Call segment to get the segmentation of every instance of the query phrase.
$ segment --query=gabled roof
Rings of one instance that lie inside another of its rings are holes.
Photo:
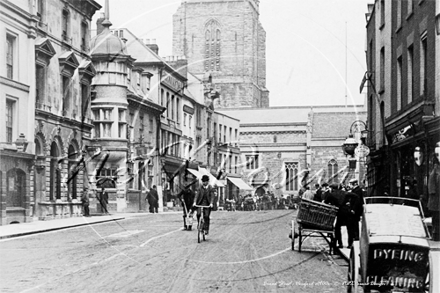
[[[144,63],[151,63],[149,64],[155,63],[164,65],[167,71],[171,72],[180,76],[181,79],[187,79],[183,76],[164,59],[157,54],[146,45],[144,44],[142,40],[137,38],[131,31],[126,28],[113,28],[113,30],[124,30],[124,36],[127,40],[126,45],[126,49],[133,58],[136,59],[135,63],[141,66]]]

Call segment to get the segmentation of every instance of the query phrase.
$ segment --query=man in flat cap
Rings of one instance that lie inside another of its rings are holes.
[[[203,206],[209,206],[209,208],[203,208],[203,217],[204,217],[206,236],[209,231],[210,215],[214,202],[214,190],[209,184],[209,175],[203,175],[201,179],[202,183],[197,190],[194,200],[194,205]],[[197,220],[199,221],[201,214],[201,208],[197,207]]]

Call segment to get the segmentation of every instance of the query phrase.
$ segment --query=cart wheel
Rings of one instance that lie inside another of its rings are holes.
[[[298,251],[301,252],[302,242],[302,227],[300,223],[298,226],[299,242],[299,244]]]
[[[357,248],[359,243],[358,241],[356,246],[353,242],[352,248],[350,254],[349,266],[347,278],[348,282],[347,287],[347,292],[349,293],[353,292],[355,293],[362,292],[360,291],[359,282],[359,271],[360,259],[359,252]]]
[[[292,220],[291,227],[291,247],[292,251],[294,250],[295,240],[295,222],[296,221]]]

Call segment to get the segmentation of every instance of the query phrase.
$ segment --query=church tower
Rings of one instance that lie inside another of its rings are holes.
[[[259,20],[259,0],[187,0],[182,3],[173,17],[173,55],[185,56],[188,61],[188,71],[200,77],[211,75],[216,90],[220,92],[220,98],[215,100],[215,108],[232,108],[255,107],[260,108],[269,107],[269,92],[266,88],[266,34]]]

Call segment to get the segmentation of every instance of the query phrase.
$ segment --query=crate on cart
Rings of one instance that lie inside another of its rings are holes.
[[[297,222],[305,227],[310,228],[314,228],[322,230],[333,230],[334,225],[338,208],[336,207],[312,200],[302,199],[299,205],[299,209],[297,217]]]

